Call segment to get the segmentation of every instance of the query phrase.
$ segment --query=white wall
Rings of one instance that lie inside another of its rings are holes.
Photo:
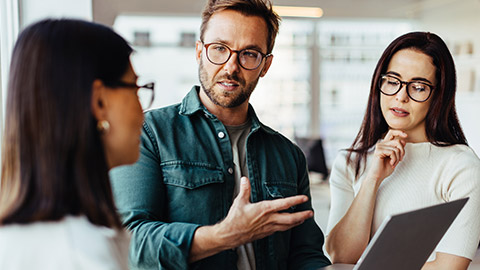
[[[22,28],[29,24],[47,17],[65,17],[92,20],[92,0],[22,0],[18,0],[20,4],[21,16],[20,20]]]
[[[419,29],[436,33],[445,40],[451,51],[454,56],[457,70],[457,81],[458,89],[456,102],[458,115],[468,141],[470,145],[479,156],[480,154],[480,44],[480,38],[478,27],[480,24],[480,0],[444,0],[442,1],[426,1],[424,10],[419,21]],[[469,45],[472,44],[472,53],[469,53]]]
[[[4,123],[3,118],[5,109],[7,80],[11,53],[13,49],[13,45],[17,35],[18,35],[19,21],[19,13],[17,0],[2,0],[0,3],[0,130],[3,130],[3,125]],[[0,144],[1,142],[3,132],[0,132]]]

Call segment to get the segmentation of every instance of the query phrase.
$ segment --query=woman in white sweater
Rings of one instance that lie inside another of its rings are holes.
[[[386,48],[377,65],[373,77],[367,110],[360,130],[351,147],[339,154],[334,163],[330,177],[331,199],[331,209],[327,231],[326,248],[334,263],[356,263],[384,218],[389,215],[466,197],[471,197],[422,269],[467,269],[479,243],[480,229],[480,160],[468,146],[455,111],[456,76],[453,59],[444,42],[436,34],[423,32],[412,32],[399,37]]]
[[[112,196],[108,173],[109,169],[120,165],[133,163],[138,159],[140,137],[143,113],[137,94],[139,88],[136,84],[137,76],[133,70],[129,60],[132,50],[125,40],[108,27],[84,21],[64,20],[45,20],[29,26],[20,34],[13,52],[9,79],[5,131],[2,144],[2,171],[0,189],[0,270],[43,269],[94,269],[127,269],[129,237],[121,227]]]

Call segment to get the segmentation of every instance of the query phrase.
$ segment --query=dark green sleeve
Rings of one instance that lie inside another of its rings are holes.
[[[123,221],[124,226],[132,233],[129,258],[131,269],[188,269],[188,258],[194,234],[199,225],[187,223],[166,223],[165,205],[167,198],[160,165],[159,152],[156,142],[149,132],[148,126],[144,124],[141,141],[140,158],[135,164],[121,167],[112,170],[110,174],[112,187],[117,207]]]
[[[323,253],[324,236],[321,230],[312,217],[304,222],[304,223],[292,229],[291,238],[291,242],[289,257],[289,269],[318,269],[319,267],[326,266],[331,264],[329,260]],[[297,153],[298,157],[299,178],[298,179],[298,195],[305,195],[309,197],[309,201],[297,207],[295,211],[311,210],[312,208],[308,172],[305,158],[302,152],[298,149]]]

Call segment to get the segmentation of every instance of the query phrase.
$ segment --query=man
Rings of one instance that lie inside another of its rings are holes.
[[[272,62],[272,51],[279,24],[279,17],[264,0],[209,0],[203,14],[200,40],[195,44],[201,87],[195,86],[181,104],[146,112],[141,145],[141,157],[135,165],[112,171],[112,183],[118,207],[126,226],[132,233],[130,259],[133,267],[145,269],[316,269],[330,263],[322,252],[323,234],[313,219],[306,162],[302,152],[286,138],[260,123],[248,101],[260,77],[265,76]]]

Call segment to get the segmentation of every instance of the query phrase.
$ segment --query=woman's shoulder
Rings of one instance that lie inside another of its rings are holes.
[[[86,217],[80,216],[82,217],[67,217],[65,221],[66,224],[67,236],[70,243],[75,250],[78,260],[86,266],[99,267],[111,266],[116,269],[123,269],[122,267],[127,265],[126,259],[128,254],[129,236],[125,231],[113,229],[92,224]]]
[[[474,165],[480,166],[480,159],[472,148],[466,145],[460,144],[456,144],[449,146],[433,146],[432,144],[432,149],[435,156],[443,157],[447,158],[449,162],[454,163]]]
[[[126,232],[92,224],[84,217],[79,217],[80,221],[75,217],[70,217],[68,228],[70,231],[71,242],[75,249],[78,261],[85,265],[85,269],[91,268],[122,269],[126,268],[127,264],[129,237]]]
[[[476,154],[473,149],[466,145],[460,144],[456,144],[447,146],[441,145],[435,145],[431,143],[427,142],[421,143],[406,143],[405,149],[406,153],[411,153],[411,157],[432,159],[432,158],[438,162],[457,163],[468,162],[469,164],[476,163],[480,164],[480,160]]]
[[[356,152],[349,149],[342,149],[338,151],[337,155],[334,160],[333,164],[334,168],[335,166],[340,167],[344,169],[353,169],[355,163],[357,159],[363,153]],[[375,149],[375,146],[372,146],[371,148],[366,151],[366,159],[369,160]]]
[[[118,269],[119,260],[123,257],[127,257],[128,237],[123,236],[115,230],[95,225],[89,222],[87,218],[82,216],[78,217],[69,216],[59,221],[37,222],[23,225],[19,224],[9,225],[0,227],[0,266],[2,266],[6,257],[11,257],[10,263],[21,266],[25,263],[23,259],[26,256],[31,257],[31,266],[35,263],[40,265],[53,263],[59,266],[74,265],[78,265],[80,269],[88,269],[82,266],[95,267],[90,269],[104,269],[103,266],[107,266],[105,269]],[[23,267],[18,267],[18,269],[26,269]],[[116,254],[120,252],[125,254]],[[19,257],[18,254],[24,254]]]
[[[345,149],[340,149],[342,150],[339,150],[333,162],[332,167],[335,168],[340,168],[345,169],[347,166],[348,157],[350,160],[352,160],[354,159],[354,155],[350,155],[350,158],[349,155],[349,151]],[[353,154],[355,154],[354,152]]]
[[[450,179],[456,179],[457,183],[469,183],[477,185],[478,181],[480,178],[480,160],[473,149],[466,145],[456,144],[458,145],[444,146],[431,146],[431,152],[428,154],[429,164],[434,166],[435,170],[443,176],[439,178],[445,180],[444,184],[448,186],[451,184]]]
[[[336,157],[333,162],[331,171],[330,176],[330,181],[331,183],[339,181],[348,181],[349,185],[353,183],[353,179],[355,179],[355,169],[357,153],[346,149],[343,149],[338,152]]]
[[[28,236],[28,237],[36,235],[43,235],[47,232],[54,233],[48,237],[56,238],[65,237],[69,238],[84,235],[97,237],[101,235],[109,236],[113,233],[111,229],[95,225],[88,221],[87,217],[81,216],[68,216],[58,221],[43,221],[24,224],[11,224],[0,227],[0,235],[3,237],[9,237],[16,234]]]

